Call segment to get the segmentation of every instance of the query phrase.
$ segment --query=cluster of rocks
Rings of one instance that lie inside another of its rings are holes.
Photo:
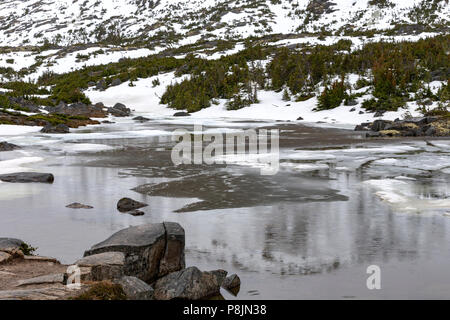
[[[356,126],[355,131],[365,131],[367,137],[391,137],[400,136],[409,137],[432,136],[450,136],[450,120],[441,117],[428,116],[430,117],[420,117],[407,119],[403,120],[397,119],[395,121],[383,120],[377,120],[373,122],[363,123],[360,125]]]
[[[195,267],[186,268],[185,261],[185,231],[178,223],[170,222],[164,222],[131,227],[120,231],[103,241],[93,246],[86,251],[83,258],[75,262],[74,267],[67,266],[69,270],[77,270],[81,283],[81,290],[86,290],[99,282],[108,281],[120,285],[129,300],[168,300],[177,299],[192,300],[207,299],[221,295],[220,291],[222,287],[237,295],[240,285],[240,278],[236,275],[228,276],[226,270],[217,270],[204,272]],[[59,299],[67,297],[67,285],[71,284],[71,274],[67,273],[48,274],[18,281],[16,287],[23,287],[37,285],[46,285],[37,289],[0,291],[0,299],[32,299],[47,295]],[[0,265],[11,262],[14,258],[23,259],[24,255],[19,251],[23,241],[14,239],[0,239]],[[59,295],[53,293],[57,290],[66,290]]]
[[[43,126],[42,133],[47,133],[58,134],[69,133],[70,128],[77,128],[82,126],[100,124],[100,122],[90,118],[106,118],[109,114],[118,117],[127,117],[131,115],[131,109],[121,103],[117,103],[112,107],[106,108],[103,103],[98,103],[94,105],[82,103],[81,102],[69,104],[62,102],[55,106],[48,106],[43,108],[28,100],[21,98],[10,97],[11,102],[22,109],[36,114],[36,116],[30,116],[27,114],[20,112],[0,110],[0,123],[9,124],[31,126]],[[61,123],[57,124],[49,118],[54,115],[61,115],[67,117],[59,119]],[[109,123],[107,120],[103,123]]]

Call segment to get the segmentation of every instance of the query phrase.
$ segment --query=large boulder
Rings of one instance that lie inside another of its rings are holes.
[[[213,273],[207,272],[201,272],[197,267],[191,267],[181,271],[172,273],[156,281],[154,286],[155,292],[154,296],[155,300],[171,300],[175,299],[190,300],[199,300],[220,295],[220,285],[217,277]]]
[[[107,252],[123,252],[125,257],[124,275],[133,276],[149,283],[157,279],[159,275],[167,272],[178,271],[185,265],[184,258],[184,231],[181,226],[165,222],[157,224],[149,224],[127,228],[116,233],[106,240],[94,246],[83,255],[86,257]],[[173,256],[176,251],[180,257]],[[163,268],[159,271],[162,264]]]
[[[120,212],[127,212],[135,210],[148,206],[147,204],[140,202],[134,200],[129,198],[123,198],[118,201],[117,208]]]
[[[112,108],[108,108],[108,112],[114,116],[119,117],[126,117],[131,115],[131,110],[121,103],[116,103]]]
[[[8,143],[9,142],[0,142],[0,152],[5,151],[12,151],[18,149],[20,149],[20,147],[16,145]]]
[[[95,281],[111,280],[115,279],[120,278],[124,275],[125,269],[125,254],[121,252],[106,252],[85,257],[77,261],[75,264],[81,268],[90,268],[90,280]]]
[[[125,276],[115,281],[115,282],[121,286],[126,295],[128,300],[152,300],[153,298],[154,292],[153,288],[146,283],[135,277]]]
[[[53,175],[49,173],[27,172],[18,172],[20,173],[16,173],[6,174],[0,175],[0,181],[14,183],[53,183],[54,181],[54,177]]]
[[[177,223],[169,222],[165,222],[164,225],[166,233],[166,243],[164,255],[160,263],[158,277],[161,277],[173,272],[184,269],[185,267],[185,256],[184,252],[185,246],[185,232],[183,228]]]

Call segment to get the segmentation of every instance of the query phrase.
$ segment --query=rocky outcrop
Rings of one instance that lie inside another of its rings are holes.
[[[20,173],[16,173],[6,174],[0,175],[0,181],[14,183],[52,183],[54,182],[54,178],[53,174],[48,173],[26,172],[18,172]]]
[[[47,109],[50,113],[61,114],[74,117],[98,118],[103,118],[107,116],[107,113],[101,105],[89,105],[82,103],[75,103],[68,105],[64,102],[60,102],[56,107],[47,107]]]
[[[124,274],[128,276],[133,276],[149,283],[157,279],[159,275],[167,272],[167,270],[178,271],[185,265],[184,258],[184,231],[181,226],[177,226],[167,223],[161,223],[157,224],[150,224],[127,228],[116,233],[106,240],[94,246],[85,252],[85,257],[102,253],[111,252],[121,252],[125,255]],[[180,256],[176,257],[172,256],[174,252],[178,252]],[[161,261],[163,261],[163,269],[160,271]]]
[[[36,277],[30,279],[20,280],[17,285],[19,287],[29,286],[34,285],[40,285],[47,284],[45,285],[54,284],[64,284],[65,278],[65,274],[63,273],[59,273],[61,274],[53,274]]]
[[[363,123],[355,127],[355,131],[367,131],[366,137],[387,137],[402,136],[407,137],[430,136],[450,136],[450,120],[443,117],[435,117],[430,116],[428,117],[420,117],[401,120],[398,119],[394,121],[384,120],[377,120],[371,123]]]
[[[16,145],[8,143],[9,142],[0,142],[0,152],[7,151],[12,151],[18,149],[20,149],[20,147]]]
[[[66,208],[75,209],[93,209],[93,207],[92,206],[79,203],[74,203],[67,205]]]
[[[148,206],[147,204],[140,202],[134,200],[129,198],[122,198],[122,199],[118,201],[117,208],[120,212],[128,212],[142,208]]]
[[[220,295],[220,284],[217,277],[213,274],[208,272],[201,272],[197,267],[191,267],[181,271],[172,273],[156,281],[154,287],[155,291],[154,296],[155,300],[171,300],[175,299],[190,300],[199,300]]]

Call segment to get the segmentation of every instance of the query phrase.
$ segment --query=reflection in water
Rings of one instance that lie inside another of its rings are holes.
[[[287,135],[282,152],[282,171],[271,179],[254,174],[260,170],[237,164],[230,166],[172,167],[169,158],[171,142],[167,138],[83,139],[83,143],[106,144],[120,148],[94,153],[66,153],[70,141],[61,142],[65,148],[44,146],[35,153],[50,160],[35,165],[39,170],[52,172],[56,178],[54,185],[22,185],[0,184],[0,235],[20,238],[38,247],[40,254],[58,257],[65,263],[71,263],[79,258],[85,249],[109,236],[113,232],[132,225],[165,221],[177,221],[186,229],[188,265],[195,265],[205,270],[221,268],[240,274],[243,284],[237,298],[276,298],[415,297],[407,293],[414,289],[417,297],[450,297],[450,219],[445,213],[450,210],[448,185],[448,153],[443,149],[420,142],[394,142],[389,145],[361,144],[342,144],[313,149],[310,145],[315,133],[322,136],[324,132],[315,128],[305,146],[293,143],[301,128]],[[143,217],[134,217],[117,212],[116,203],[121,197],[130,197],[149,204]],[[365,269],[372,263],[382,267],[386,292],[367,292]],[[93,210],[72,210],[64,207],[74,201],[94,206]],[[421,205],[421,214],[412,213],[404,208]],[[141,185],[140,193],[131,190]],[[419,164],[427,160],[425,169]],[[225,292],[226,298],[236,298]]]

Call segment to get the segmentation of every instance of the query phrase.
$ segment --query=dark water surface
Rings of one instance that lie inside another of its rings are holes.
[[[65,263],[74,263],[87,248],[123,228],[133,225],[165,221],[178,221],[186,230],[186,263],[207,270],[222,268],[241,276],[242,286],[237,298],[223,292],[227,299],[279,299],[440,298],[450,299],[450,157],[448,140],[425,141],[411,140],[368,141],[349,131],[333,129],[310,128],[295,124],[243,123],[229,123],[229,130],[244,127],[276,127],[281,129],[281,170],[276,176],[261,176],[258,167],[237,162],[232,165],[174,167],[170,160],[170,151],[173,144],[165,133],[181,125],[168,122],[152,122],[144,124],[125,123],[107,127],[92,127],[64,137],[25,136],[9,139],[24,146],[24,153],[10,153],[1,155],[0,161],[26,156],[41,157],[45,160],[30,164],[34,169],[53,173],[57,179],[53,185],[0,183],[0,236],[20,238],[39,248],[39,254],[57,257]],[[143,217],[134,217],[117,212],[116,203],[121,197],[129,197],[149,204]],[[382,271],[382,290],[369,291],[366,286],[366,268],[371,265],[379,265]],[[74,201],[94,206],[93,210],[72,210],[64,207]],[[95,152],[105,145],[116,149]],[[217,130],[213,124],[208,129]],[[125,132],[135,130],[135,135]]]

